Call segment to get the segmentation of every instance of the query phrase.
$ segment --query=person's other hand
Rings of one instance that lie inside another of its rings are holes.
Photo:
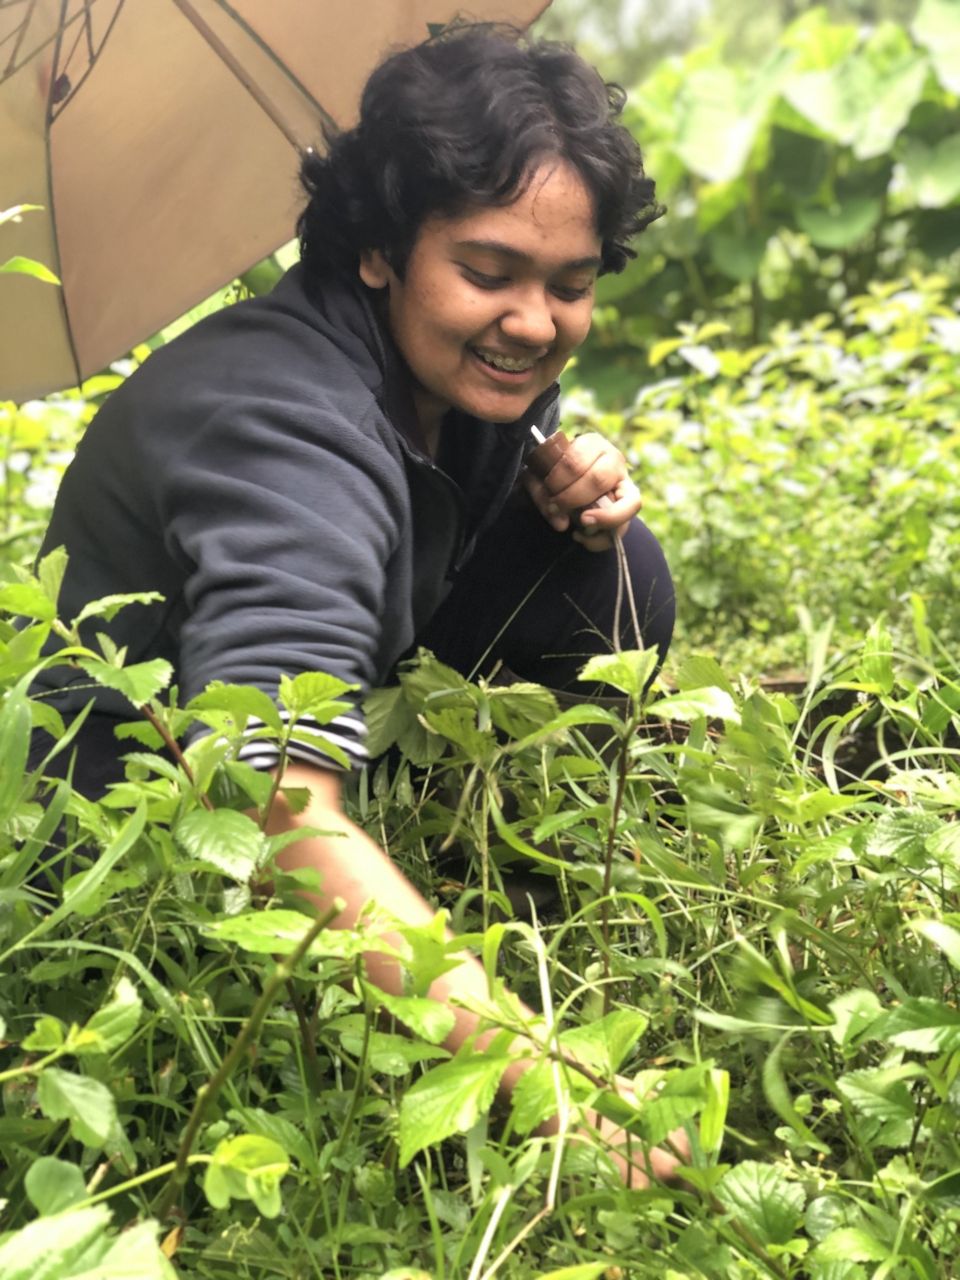
[[[643,504],[639,490],[630,478],[624,457],[609,440],[597,433],[588,433],[575,438],[542,480],[528,470],[523,473],[523,482],[535,506],[554,529],[563,532],[573,527],[573,539],[590,550],[608,550],[623,533]]]

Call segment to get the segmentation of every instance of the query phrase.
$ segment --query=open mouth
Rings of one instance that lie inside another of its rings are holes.
[[[498,353],[483,351],[470,347],[471,352],[487,369],[502,374],[517,376],[527,375],[537,363],[537,358],[525,357],[521,358],[508,356]]]

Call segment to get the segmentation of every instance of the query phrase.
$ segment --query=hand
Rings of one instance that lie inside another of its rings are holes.
[[[597,433],[588,433],[574,439],[544,478],[540,479],[528,470],[523,473],[523,482],[536,507],[556,531],[563,532],[574,526],[573,539],[590,550],[606,550],[613,546],[642,506],[639,490],[629,477],[624,456],[603,436]],[[571,518],[579,511],[577,522]]]
[[[689,1159],[690,1151],[689,1139],[683,1129],[674,1130],[667,1139],[669,1146],[676,1149],[677,1154],[668,1148],[654,1148],[645,1153],[640,1140],[627,1134],[616,1122],[597,1114],[595,1131],[611,1155],[625,1186],[632,1189],[642,1189],[648,1186],[652,1179],[663,1182],[676,1181],[678,1168]]]

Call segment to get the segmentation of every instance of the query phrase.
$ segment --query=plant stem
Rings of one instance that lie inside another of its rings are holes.
[[[617,782],[607,836],[601,906],[601,928],[603,943],[603,976],[604,980],[603,1009],[604,1016],[610,1011],[611,995],[610,972],[610,898],[612,886],[612,874],[613,858],[620,813],[625,792],[628,766],[629,743],[637,727],[636,716],[630,716],[619,748]]]
[[[151,725],[160,735],[167,749],[183,772],[191,786],[196,790],[196,783],[195,776],[180,746],[162,721],[153,711],[148,704],[143,704],[140,708],[141,712]],[[208,795],[204,793],[199,796],[200,803],[208,810],[213,810],[214,806]]]
[[[247,1020],[240,1030],[232,1046],[211,1078],[198,1089],[195,1103],[179,1146],[172,1173],[168,1182],[155,1203],[154,1212],[161,1221],[167,1217],[186,1181],[189,1157],[207,1109],[235,1069],[247,1047],[256,1035],[279,990],[290,978],[318,935],[344,909],[341,900],[335,900],[328,910],[312,924],[296,948],[286,961],[279,963],[268,979]]]

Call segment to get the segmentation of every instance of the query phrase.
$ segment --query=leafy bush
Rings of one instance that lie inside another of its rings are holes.
[[[767,343],[741,348],[730,344],[728,327],[716,322],[655,345],[649,363],[676,374],[642,389],[628,412],[602,414],[589,392],[575,392],[567,399],[567,420],[605,429],[622,445],[638,469],[649,520],[663,542],[679,587],[681,646],[709,649],[735,668],[743,661],[751,671],[802,664],[805,641],[797,612],[836,620],[840,644],[862,635],[875,616],[885,611],[899,632],[911,630],[913,612],[923,610],[944,636],[960,632],[955,570],[960,547],[960,514],[955,497],[960,481],[960,320],[941,276],[878,284],[847,302],[837,317],[821,315],[798,327],[779,325]]]
[[[835,308],[873,281],[936,267],[957,279],[960,226],[959,60],[960,12],[950,0],[924,0],[910,29],[888,22],[872,26],[831,22],[824,8],[810,8],[787,29],[775,50],[761,64],[733,65],[713,46],[662,62],[629,96],[627,121],[644,148],[645,161],[670,212],[640,237],[638,259],[621,275],[601,279],[597,298],[604,309],[583,359],[589,382],[602,376],[605,395],[621,401],[632,394],[643,353],[657,337],[669,336],[679,322],[727,318],[739,339],[764,340],[780,320],[798,321]]]
[[[311,1275],[477,1277],[575,1276],[864,1278],[950,1275],[958,1253],[956,1067],[960,1029],[954,998],[960,951],[957,886],[958,670],[913,654],[903,661],[879,625],[833,682],[820,689],[826,636],[812,639],[813,677],[802,707],[693,655],[677,669],[677,692],[639,702],[652,654],[597,658],[588,674],[623,689],[623,706],[559,708],[545,689],[471,684],[424,655],[369,706],[378,748],[398,741],[406,754],[360,781],[354,812],[448,910],[492,975],[488,1020],[511,1030],[482,1053],[441,1050],[451,1013],[420,996],[450,952],[439,926],[405,930],[408,995],[385,998],[364,982],[362,955],[383,945],[376,916],[349,932],[311,918],[298,894],[310,877],[270,875],[279,837],[265,838],[256,819],[275,783],[232,759],[248,716],[266,711],[256,691],[214,685],[184,712],[157,699],[170,673],[161,661],[124,669],[117,654],[80,650],[75,625],[54,618],[60,560],[4,590],[0,604],[36,621],[2,636],[0,915],[0,1008],[5,1276],[105,1274],[284,1277]],[[25,767],[26,729],[35,720],[57,751],[71,746],[50,708],[26,695],[41,645],[52,628],[90,678],[124,690],[147,718],[131,721],[127,780],[97,804]],[[541,1118],[557,1107],[598,1106],[632,1127],[639,1151],[686,1123],[693,1151],[683,1185],[624,1190],[597,1149],[530,1136]],[[543,1009],[532,1028],[545,1053],[500,1121],[486,1114],[520,1016],[500,980]],[[337,713],[340,685],[324,676],[301,676],[282,691],[288,709],[324,720]],[[525,868],[550,898],[531,925],[515,918],[505,884]],[[858,725],[874,721],[879,745],[861,779],[846,774]],[[196,717],[216,730],[177,759],[162,755],[163,742]],[[635,1079],[636,1106],[619,1099],[605,1083],[618,1068]],[[589,1079],[562,1066],[565,1048],[590,1065]]]

